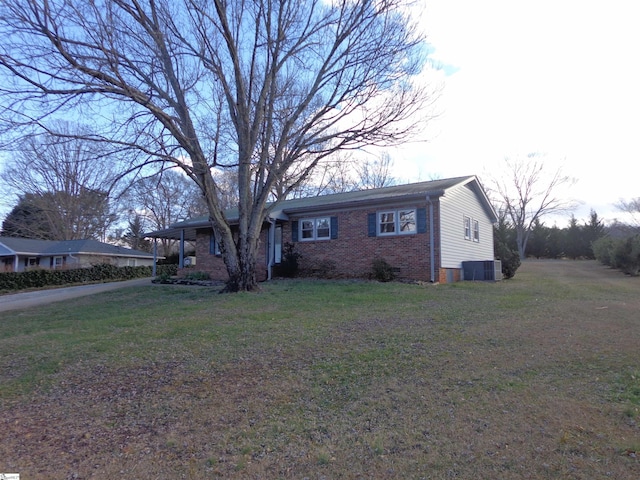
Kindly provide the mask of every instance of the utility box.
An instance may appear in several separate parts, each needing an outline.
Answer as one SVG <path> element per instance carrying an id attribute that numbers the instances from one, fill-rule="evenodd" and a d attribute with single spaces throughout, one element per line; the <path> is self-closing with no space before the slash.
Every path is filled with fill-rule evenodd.
<path id="1" fill-rule="evenodd" d="M 468 261 L 462 262 L 464 280 L 473 281 L 497 281 L 502 279 L 501 262 L 500 260 L 488 260 L 486 261 Z"/>

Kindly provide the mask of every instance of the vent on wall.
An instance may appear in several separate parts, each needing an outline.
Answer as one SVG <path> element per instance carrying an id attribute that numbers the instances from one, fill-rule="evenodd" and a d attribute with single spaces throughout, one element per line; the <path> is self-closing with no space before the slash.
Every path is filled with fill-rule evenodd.
<path id="1" fill-rule="evenodd" d="M 475 281 L 494 281 L 502 279 L 501 262 L 500 260 L 489 260 L 487 261 L 468 261 L 462 262 L 464 280 Z"/>

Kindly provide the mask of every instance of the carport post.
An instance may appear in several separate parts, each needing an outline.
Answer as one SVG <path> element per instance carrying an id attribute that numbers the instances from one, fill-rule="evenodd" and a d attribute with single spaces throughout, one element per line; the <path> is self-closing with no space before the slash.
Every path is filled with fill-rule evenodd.
<path id="1" fill-rule="evenodd" d="M 157 237 L 155 237 L 154 240 L 153 255 L 152 276 L 156 278 L 157 270 Z"/>
<path id="2" fill-rule="evenodd" d="M 180 229 L 180 235 L 179 256 L 179 268 L 184 268 L 184 246 L 185 236 L 184 229 Z"/>

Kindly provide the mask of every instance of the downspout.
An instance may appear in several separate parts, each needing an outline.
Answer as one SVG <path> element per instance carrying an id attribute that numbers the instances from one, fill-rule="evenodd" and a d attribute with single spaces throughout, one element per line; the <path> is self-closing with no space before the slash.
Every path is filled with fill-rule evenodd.
<path id="1" fill-rule="evenodd" d="M 430 196 L 428 194 L 426 198 L 429 205 L 429 231 L 430 253 L 430 282 L 433 283 L 435 282 L 435 244 L 434 225 L 433 214 L 434 210 L 433 203 Z"/>
<path id="2" fill-rule="evenodd" d="M 267 266 L 267 281 L 270 281 L 272 278 L 272 268 L 274 261 L 275 227 L 275 221 L 272 217 L 267 217 L 267 221 L 270 223 L 268 236 Z"/>

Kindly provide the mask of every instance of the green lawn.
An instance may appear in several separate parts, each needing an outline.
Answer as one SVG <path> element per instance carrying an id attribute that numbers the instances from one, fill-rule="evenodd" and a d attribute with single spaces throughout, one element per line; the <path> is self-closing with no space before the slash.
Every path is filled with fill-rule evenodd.
<path id="1" fill-rule="evenodd" d="M 526 261 L 513 280 L 495 283 L 465 282 L 447 285 L 297 280 L 263 283 L 261 293 L 221 295 L 211 288 L 150 285 L 27 310 L 0 313 L 0 432 L 0 472 L 19 472 L 23 479 L 70 478 L 304 478 L 549 479 L 640 478 L 640 281 L 590 262 Z"/>

